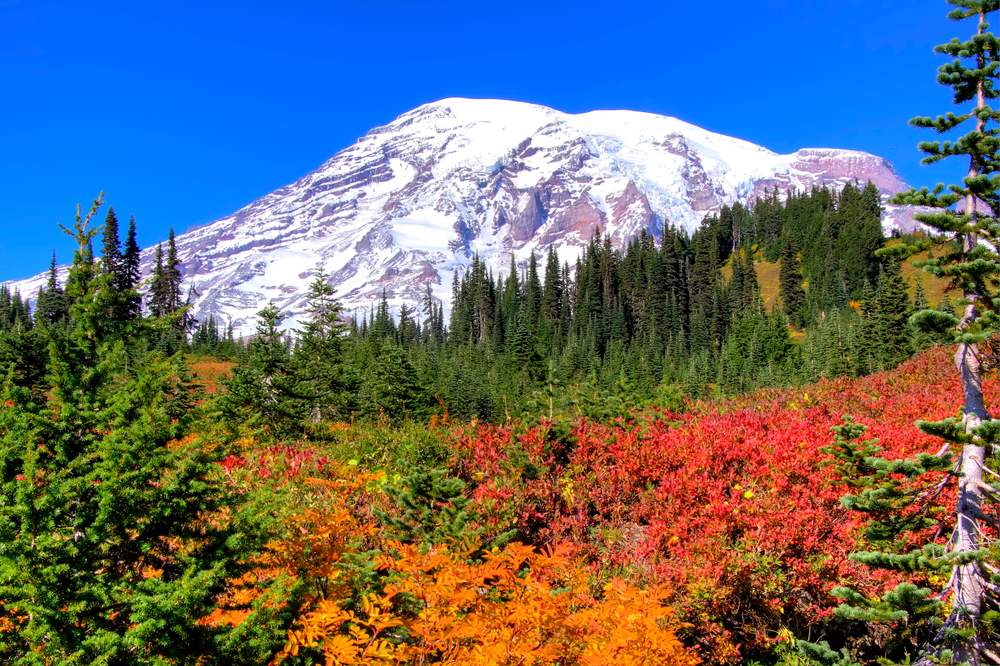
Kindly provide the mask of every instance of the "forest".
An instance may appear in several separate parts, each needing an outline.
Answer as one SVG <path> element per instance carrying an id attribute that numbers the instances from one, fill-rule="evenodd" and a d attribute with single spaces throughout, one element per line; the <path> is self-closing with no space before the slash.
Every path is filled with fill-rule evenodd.
<path id="1" fill-rule="evenodd" d="M 986 13 L 1000 10 L 996 0 L 952 0 L 951 19 L 976 22 L 975 35 L 937 47 L 953 59 L 938 71 L 963 113 L 914 118 L 911 124 L 945 133 L 967 122 L 974 127 L 958 142 L 922 142 L 926 161 L 965 157 L 971 172 L 958 184 L 896 194 L 891 203 L 918 206 L 919 233 L 882 235 L 882 195 L 872 183 L 767 194 L 709 215 L 691 235 L 669 223 L 618 248 L 598 230 L 573 266 L 552 250 L 495 276 L 478 256 L 453 282 L 449 309 L 429 295 L 419 308 L 390 311 L 388 293 L 368 311 L 346 313 L 323 270 L 316 269 L 299 328 L 282 327 L 285 316 L 273 303 L 258 312 L 255 335 L 237 338 L 228 322 L 195 319 L 173 233 L 155 248 L 152 275 L 142 280 L 134 218 L 122 238 L 116 212 L 99 197 L 64 230 L 77 246 L 64 281 L 53 256 L 48 282 L 36 295 L 0 287 L 0 656 L 9 664 L 185 664 L 754 665 L 1000 664 L 1000 479 L 997 363 L 1000 352 L 1000 145 L 988 101 L 1000 96 L 1000 42 L 987 30 Z"/>

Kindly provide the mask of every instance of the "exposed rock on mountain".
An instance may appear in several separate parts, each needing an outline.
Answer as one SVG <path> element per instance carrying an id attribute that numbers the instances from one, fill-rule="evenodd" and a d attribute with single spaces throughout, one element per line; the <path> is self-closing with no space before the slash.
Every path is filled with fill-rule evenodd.
<path id="1" fill-rule="evenodd" d="M 631 111 L 597 111 L 573 116 L 540 106 L 508 101 L 448 99 L 420 107 L 369 133 L 307 176 L 262 198 L 230 216 L 177 236 L 178 250 L 184 265 L 185 285 L 194 284 L 199 294 L 194 313 L 200 319 L 212 314 L 244 334 L 252 331 L 254 313 L 272 300 L 294 320 L 302 310 L 306 286 L 320 264 L 331 274 L 341 300 L 359 313 L 378 301 L 384 288 L 391 305 L 419 303 L 427 285 L 448 307 L 452 272 L 464 268 L 477 252 L 497 274 L 508 269 L 511 254 L 522 266 L 532 252 L 540 255 L 550 244 L 571 264 L 598 227 L 618 245 L 643 230 L 658 236 L 664 222 L 693 230 L 704 216 L 738 200 L 747 203 L 767 189 L 809 188 L 825 183 L 833 188 L 855 178 L 863 183 L 870 179 L 886 194 L 906 188 L 887 160 L 861 152 L 829 149 L 806 149 L 783 156 L 747 142 L 715 134 L 673 118 Z M 914 224 L 906 212 L 889 206 L 884 224 L 908 228 Z M 35 294 L 43 276 L 17 284 L 24 294 Z M 153 252 L 146 252 L 144 269 L 148 273 Z"/>

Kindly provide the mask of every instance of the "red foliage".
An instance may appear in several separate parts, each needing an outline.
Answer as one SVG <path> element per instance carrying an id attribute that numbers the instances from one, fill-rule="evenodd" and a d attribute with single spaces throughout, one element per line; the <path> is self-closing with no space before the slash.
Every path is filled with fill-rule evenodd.
<path id="1" fill-rule="evenodd" d="M 283 443 L 252 451 L 245 455 L 229 455 L 219 463 L 227 475 L 238 469 L 252 469 L 261 478 L 292 478 L 304 473 L 314 474 L 322 472 L 331 463 L 330 459 L 317 453 L 313 447 L 304 445 Z"/>
<path id="2" fill-rule="evenodd" d="M 563 437 L 554 424 L 544 424 L 516 435 L 511 428 L 486 426 L 453 442 L 456 471 L 469 482 L 484 524 L 498 531 L 515 524 L 525 538 L 536 545 L 571 540 L 591 555 L 596 570 L 626 573 L 646 583 L 665 583 L 679 594 L 673 602 L 696 627 L 696 636 L 718 661 L 736 660 L 740 653 L 766 651 L 787 628 L 804 637 L 810 627 L 827 619 L 837 602 L 828 591 L 839 583 L 871 588 L 882 582 L 846 559 L 859 545 L 861 519 L 842 508 L 839 501 L 846 491 L 818 448 L 832 442 L 831 428 L 847 413 L 869 427 L 866 438 L 877 438 L 890 458 L 939 449 L 941 442 L 917 432 L 913 421 L 951 416 L 964 401 L 948 350 L 934 349 L 890 372 L 855 380 L 823 381 L 804 390 L 770 390 L 742 399 L 694 405 L 691 413 L 608 426 L 580 421 Z M 997 388 L 995 378 L 987 385 L 988 404 L 996 404 Z"/>

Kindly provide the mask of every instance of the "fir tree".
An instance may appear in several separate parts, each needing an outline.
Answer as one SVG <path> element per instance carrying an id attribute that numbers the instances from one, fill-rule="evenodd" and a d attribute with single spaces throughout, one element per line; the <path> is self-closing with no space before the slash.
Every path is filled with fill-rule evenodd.
<path id="1" fill-rule="evenodd" d="M 447 470 L 433 470 L 415 469 L 396 483 L 385 487 L 386 494 L 394 500 L 400 510 L 397 516 L 378 510 L 373 512 L 382 521 L 392 538 L 406 542 L 431 546 L 444 543 L 471 546 L 483 528 L 474 529 L 469 525 L 470 517 L 468 510 L 471 503 L 463 494 L 465 484 L 461 479 L 447 476 Z"/>
<path id="2" fill-rule="evenodd" d="M 119 299 L 111 285 L 111 276 L 97 271 L 86 256 L 95 231 L 87 227 L 101 199 L 70 231 L 78 245 L 70 271 L 71 329 L 66 335 L 49 328 L 49 376 L 54 384 L 46 399 L 38 402 L 6 377 L 0 404 L 0 601 L 6 614 L 25 619 L 18 631 L 0 633 L 0 657 L 8 664 L 75 663 L 121 665 L 140 663 L 193 663 L 207 658 L 235 662 L 262 658 L 282 637 L 273 629 L 287 611 L 253 608 L 244 631 L 202 622 L 234 577 L 240 576 L 266 539 L 258 518 L 246 509 L 245 499 L 221 486 L 213 469 L 219 454 L 185 437 L 191 424 L 189 390 L 179 379 L 185 369 L 152 354 L 140 364 L 130 363 L 111 314 Z M 144 331 L 134 325 L 128 333 L 141 336 Z"/>
<path id="3" fill-rule="evenodd" d="M 781 264 L 779 280 L 779 293 L 784 311 L 790 322 L 798 328 L 802 328 L 804 322 L 802 310 L 805 303 L 805 293 L 801 286 L 802 278 L 799 268 L 799 263 L 798 253 L 793 245 L 790 237 L 786 236 L 783 242 L 781 254 Z"/>
<path id="4" fill-rule="evenodd" d="M 310 396 L 301 385 L 301 375 L 295 373 L 290 349 L 279 327 L 284 316 L 273 302 L 257 313 L 256 335 L 248 344 L 229 380 L 224 383 L 226 390 L 219 404 L 232 425 L 238 427 L 260 423 L 267 427 L 270 434 L 277 436 L 300 432 L 308 406 L 305 400 Z"/>
<path id="5" fill-rule="evenodd" d="M 47 282 L 44 289 L 40 291 L 36 304 L 36 318 L 51 324 L 57 324 L 65 321 L 68 314 L 66 299 L 63 289 L 59 286 L 58 279 L 56 255 L 53 251 Z"/>
<path id="6" fill-rule="evenodd" d="M 180 261 L 177 252 L 174 231 L 172 227 L 169 232 L 167 251 L 163 269 L 163 273 L 166 284 L 166 307 L 169 314 L 175 313 L 184 305 L 181 286 L 183 280 Z"/>
<path id="7" fill-rule="evenodd" d="M 165 273 L 164 258 L 162 243 L 159 243 L 156 248 L 149 293 L 149 309 L 152 316 L 157 318 L 166 316 L 169 312 L 168 307 L 168 285 Z"/>
<path id="8" fill-rule="evenodd" d="M 133 319 L 141 314 L 141 298 L 138 294 L 133 292 L 139 285 L 141 277 L 140 268 L 141 253 L 136 238 L 136 230 L 134 217 L 130 217 L 129 225 L 121 261 L 120 268 L 117 273 L 117 279 L 116 288 L 121 292 L 130 294 L 126 299 L 125 305 L 118 316 L 123 319 Z"/>
<path id="9" fill-rule="evenodd" d="M 874 294 L 875 306 L 870 314 L 872 333 L 871 342 L 876 362 L 883 369 L 894 367 L 911 355 L 913 348 L 907 323 L 912 310 L 898 261 L 891 260 L 886 263 L 885 270 L 880 274 L 877 287 Z"/>
<path id="10" fill-rule="evenodd" d="M 947 133 L 971 120 L 974 127 L 957 141 L 920 143 L 926 164 L 961 155 L 969 158 L 968 174 L 960 184 L 911 191 L 895 196 L 893 203 L 937 207 L 938 213 L 918 213 L 915 218 L 945 234 L 953 248 L 944 256 L 918 263 L 933 274 L 948 277 L 963 290 L 964 311 L 961 318 L 928 309 L 913 316 L 913 324 L 926 331 L 952 330 L 957 347 L 956 363 L 965 393 L 962 417 L 916 424 L 923 432 L 939 436 L 961 449 L 957 459 L 926 454 L 914 461 L 884 461 L 872 451 L 855 451 L 842 442 L 857 437 L 857 432 L 843 432 L 838 449 L 871 486 L 846 503 L 859 510 L 881 514 L 869 533 L 877 544 L 891 543 L 894 535 L 923 528 L 925 497 L 901 494 L 899 474 L 921 482 L 928 471 L 947 471 L 944 482 L 956 484 L 955 511 L 944 517 L 937 533 L 949 536 L 909 552 L 873 552 L 856 554 L 858 560 L 875 567 L 901 571 L 928 571 L 947 583 L 939 595 L 904 582 L 877 604 L 850 590 L 836 591 L 846 602 L 838 612 L 845 616 L 870 622 L 901 621 L 920 648 L 906 658 L 919 663 L 999 663 L 1000 655 L 990 636 L 997 609 L 995 549 L 984 535 L 983 522 L 996 526 L 987 512 L 990 500 L 1000 495 L 986 475 L 1000 429 L 985 405 L 982 390 L 983 365 L 979 345 L 998 328 L 997 249 L 1000 238 L 1000 162 L 997 124 L 1000 114 L 988 105 L 1000 95 L 996 82 L 1000 71 L 1000 41 L 988 30 L 987 15 L 1000 9 L 998 0 L 950 0 L 952 21 L 974 19 L 977 33 L 966 41 L 955 39 L 934 49 L 953 59 L 939 68 L 938 83 L 952 87 L 954 103 L 965 107 L 961 113 L 911 119 L 911 124 Z M 830 664 L 847 660 L 825 645 L 801 644 L 801 650 L 817 661 Z M 891 246 L 882 253 L 899 259 L 928 251 L 936 241 Z M 947 600 L 946 610 L 939 617 L 936 604 Z M 851 468 L 845 478 L 858 478 L 860 474 Z M 957 203 L 964 202 L 964 210 L 956 210 Z M 875 469 L 867 473 L 862 464 Z"/>
<path id="11" fill-rule="evenodd" d="M 102 238 L 102 250 L 101 254 L 102 270 L 112 277 L 112 288 L 118 288 L 121 283 L 119 274 L 122 269 L 123 258 L 119 236 L 119 224 L 113 207 L 109 207 L 104 224 Z"/>
<path id="12" fill-rule="evenodd" d="M 430 399 L 421 383 L 416 371 L 403 349 L 392 343 L 381 343 L 375 340 L 376 347 L 369 365 L 362 393 L 363 409 L 369 417 L 389 420 L 396 422 L 408 419 L 420 419 L 426 415 L 430 407 Z"/>
<path id="13" fill-rule="evenodd" d="M 298 331 L 299 341 L 294 354 L 296 373 L 301 382 L 300 390 L 307 395 L 310 420 L 315 423 L 322 419 L 343 416 L 349 404 L 351 385 L 344 363 L 344 336 L 348 328 L 343 319 L 343 308 L 335 296 L 335 291 L 329 282 L 329 276 L 319 267 L 307 294 L 308 303 L 306 309 L 308 319 L 302 329 Z"/>

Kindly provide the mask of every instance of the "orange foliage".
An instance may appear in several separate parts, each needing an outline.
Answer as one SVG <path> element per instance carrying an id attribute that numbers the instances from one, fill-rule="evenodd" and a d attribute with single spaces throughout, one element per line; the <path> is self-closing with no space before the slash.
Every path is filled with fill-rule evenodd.
<path id="1" fill-rule="evenodd" d="M 289 641 L 279 658 L 298 654 L 300 647 L 320 647 L 327 664 L 414 664 L 433 663 L 491 666 L 506 664 L 575 664 L 597 666 L 656 664 L 667 666 L 693 666 L 700 661 L 681 644 L 674 632 L 679 625 L 670 608 L 662 604 L 667 592 L 660 588 L 644 591 L 617 581 L 605 586 L 605 599 L 597 600 L 589 592 L 586 571 L 573 559 L 571 548 L 564 546 L 540 553 L 520 543 L 486 554 L 482 562 L 468 563 L 465 555 L 442 546 L 430 552 L 396 542 L 386 544 L 395 555 L 382 555 L 378 566 L 391 580 L 382 591 L 364 595 L 360 612 L 347 611 L 333 599 L 325 599 L 300 620 L 299 629 L 289 632 Z"/>
<path id="2" fill-rule="evenodd" d="M 486 554 L 480 562 L 469 562 L 469 553 L 440 546 L 429 552 L 410 545 L 383 540 L 363 507 L 372 500 L 368 492 L 382 481 L 382 475 L 365 473 L 352 466 L 313 460 L 298 450 L 264 451 L 258 459 L 227 461 L 227 473 L 252 471 L 264 459 L 281 469 L 290 464 L 308 496 L 301 498 L 300 513 L 289 520 L 287 534 L 270 546 L 251 573 L 234 582 L 207 623 L 236 625 L 247 619 L 250 602 L 268 588 L 297 579 L 310 585 L 303 610 L 275 664 L 301 651 L 320 656 L 321 663 L 354 665 L 438 663 L 486 666 L 505 664 L 577 664 L 581 666 L 624 666 L 630 664 L 661 664 L 667 666 L 695 666 L 700 660 L 681 644 L 674 631 L 682 625 L 663 602 L 668 594 L 663 587 L 644 591 L 616 580 L 605 587 L 601 600 L 590 592 L 587 571 L 570 546 L 558 546 L 544 552 L 517 543 Z M 381 577 L 368 588 L 360 591 L 348 565 L 349 557 L 373 546 L 383 553 L 376 562 Z"/>
<path id="3" fill-rule="evenodd" d="M 220 382 L 229 378 L 234 363 L 227 361 L 218 361 L 202 359 L 192 361 L 188 366 L 193 378 L 204 384 L 206 393 L 211 394 L 218 393 Z"/>
<path id="4" fill-rule="evenodd" d="M 305 571 L 312 589 L 306 599 L 307 607 L 331 596 L 346 594 L 345 585 L 340 579 L 337 565 L 346 554 L 355 552 L 352 544 L 375 534 L 375 526 L 361 521 L 352 500 L 383 475 L 358 472 L 351 466 L 328 468 L 329 478 L 306 478 L 303 483 L 312 489 L 311 500 L 321 508 L 304 510 L 288 520 L 288 529 L 283 538 L 270 544 L 266 553 L 254 561 L 255 567 L 243 576 L 230 582 L 230 588 L 203 623 L 212 626 L 223 624 L 237 625 L 248 619 L 250 605 L 266 588 L 285 587 Z M 234 465 L 225 468 L 227 476 L 233 471 Z M 299 462 L 292 456 L 292 463 Z"/>

